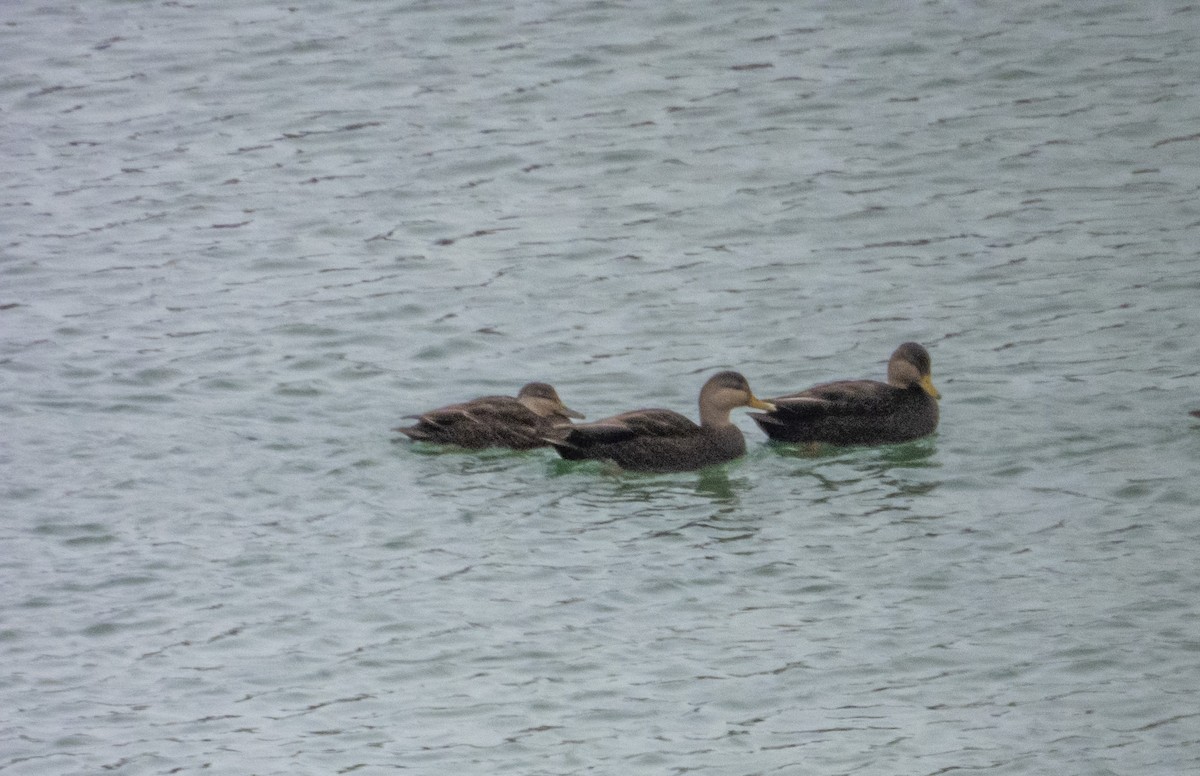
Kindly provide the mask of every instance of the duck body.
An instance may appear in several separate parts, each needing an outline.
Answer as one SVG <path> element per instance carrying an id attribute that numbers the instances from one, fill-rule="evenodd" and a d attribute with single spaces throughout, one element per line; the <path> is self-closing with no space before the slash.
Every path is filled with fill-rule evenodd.
<path id="1" fill-rule="evenodd" d="M 745 453 L 746 445 L 741 431 L 732 424 L 707 429 L 679 413 L 666 409 L 653 408 L 624 413 L 592 423 L 574 425 L 560 430 L 564 434 L 552 444 L 563 458 L 569 460 L 608 459 L 627 471 L 676 472 L 693 470 L 734 460 Z"/>
<path id="2" fill-rule="evenodd" d="M 700 398 L 701 420 L 700 425 L 676 411 L 658 408 L 642 409 L 620 414 L 594 422 L 557 427 L 549 440 L 562 458 L 570 460 L 605 460 L 631 471 L 660 472 L 690 471 L 731 461 L 743 455 L 747 447 L 742 433 L 730 420 L 730 411 L 739 405 L 771 410 L 771 405 L 754 397 L 744 377 L 736 372 L 721 372 L 711 378 L 702 389 Z"/>
<path id="3" fill-rule="evenodd" d="M 919 388 L 899 388 L 878 381 L 858 380 L 832 382 L 818 385 L 798 393 L 771 399 L 776 408 L 774 413 L 750 415 L 760 428 L 773 440 L 798 443 L 828 443 L 838 445 L 872 445 L 902 442 L 926 436 L 936 429 L 939 417 L 938 402 Z"/>
<path id="4" fill-rule="evenodd" d="M 564 405 L 553 388 L 546 383 L 530 383 L 523 387 L 516 398 L 507 396 L 486 396 L 428 411 L 416 417 L 415 425 L 393 429 L 416 441 L 453 445 L 469 449 L 483 449 L 493 447 L 526 450 L 547 446 L 546 436 L 559 424 L 570 424 L 570 419 L 584 417 Z"/>
<path id="5" fill-rule="evenodd" d="M 771 413 L 752 413 L 751 417 L 771 439 L 784 442 L 844 445 L 873 445 L 905 442 L 931 434 L 937 427 L 939 419 L 938 392 L 932 385 L 929 353 L 917 343 L 904 343 L 893 353 L 888 366 L 888 383 L 871 380 L 846 380 L 819 384 L 803 391 L 768 399 L 777 408 Z"/>

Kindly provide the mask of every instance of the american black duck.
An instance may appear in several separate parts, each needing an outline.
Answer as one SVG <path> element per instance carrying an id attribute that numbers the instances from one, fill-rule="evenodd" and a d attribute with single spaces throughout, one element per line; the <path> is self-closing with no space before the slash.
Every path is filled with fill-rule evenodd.
<path id="1" fill-rule="evenodd" d="M 732 409 L 743 406 L 772 411 L 773 405 L 755 398 L 744 376 L 734 371 L 723 371 L 710 378 L 702 387 L 699 398 L 700 425 L 683 415 L 668 409 L 640 409 L 589 423 L 557 427 L 550 437 L 550 442 L 565 460 L 610 460 L 626 470 L 657 472 L 689 471 L 733 460 L 744 454 L 746 447 L 742 432 L 729 420 Z"/>
<path id="2" fill-rule="evenodd" d="M 454 445 L 471 449 L 498 447 L 525 450 L 546 446 L 546 437 L 557 424 L 570 424 L 570 419 L 585 417 L 564 404 L 553 387 L 545 383 L 533 382 L 522 387 L 516 398 L 505 396 L 486 396 L 428 411 L 418 416 L 415 425 L 393 429 L 415 440 Z"/>
<path id="3" fill-rule="evenodd" d="M 908 342 L 899 346 L 891 356 L 888 365 L 886 383 L 872 380 L 852 380 L 823 383 L 800 392 L 770 399 L 777 409 L 768 413 L 752 413 L 751 417 L 771 439 L 788 442 L 815 443 L 823 442 L 838 445 L 867 445 L 903 442 L 928 435 L 936 429 L 939 417 L 938 400 L 941 396 L 931 381 L 931 359 L 926 349 L 918 343 Z"/>

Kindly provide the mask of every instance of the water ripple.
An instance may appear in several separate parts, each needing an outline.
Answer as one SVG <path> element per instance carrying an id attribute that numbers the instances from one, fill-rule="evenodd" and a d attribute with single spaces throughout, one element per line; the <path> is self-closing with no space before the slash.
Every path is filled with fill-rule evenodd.
<path id="1" fill-rule="evenodd" d="M 746 772 L 1189 772 L 1196 769 L 1194 573 L 1197 376 L 1192 8 L 1183 5 L 946 7 L 733 4 L 716 9 L 597 3 L 568 7 L 535 1 L 488 12 L 461 2 L 263 8 L 228 2 L 142 7 L 133 28 L 124 6 L 14 7 L 0 33 L 6 181 L 0 199 L 0 465 L 5 473 L 1 700 L 21 714 L 0 732 L 0 769 L 15 773 L 372 771 L 397 768 L 573 773 L 590 769 Z M 818 451 L 768 444 L 741 412 L 748 456 L 712 472 L 649 476 L 560 461 L 552 451 L 474 453 L 394 443 L 386 430 L 417 410 L 545 379 L 591 417 L 656 405 L 694 415 L 697 387 L 714 370 L 739 368 L 763 395 L 842 377 L 882 377 L 887 352 L 908 338 L 928 344 L 944 399 L 937 435 L 893 448 Z"/>

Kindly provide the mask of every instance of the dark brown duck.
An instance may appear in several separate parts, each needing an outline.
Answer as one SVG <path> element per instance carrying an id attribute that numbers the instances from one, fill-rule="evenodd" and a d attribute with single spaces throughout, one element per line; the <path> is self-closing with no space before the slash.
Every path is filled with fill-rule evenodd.
<path id="1" fill-rule="evenodd" d="M 557 427 L 549 439 L 563 459 L 611 461 L 628 470 L 658 472 L 690 471 L 733 460 L 744 454 L 746 448 L 743 434 L 730 420 L 731 410 L 742 405 L 770 411 L 773 406 L 754 397 L 744 375 L 726 370 L 711 377 L 703 386 L 699 397 L 700 425 L 679 413 L 666 409 L 639 409 L 590 423 Z"/>
<path id="2" fill-rule="evenodd" d="M 852 380 L 823 383 L 800 392 L 769 399 L 776 409 L 766 414 L 752 413 L 751 417 L 770 438 L 777 441 L 845 445 L 867 445 L 903 442 L 929 435 L 936 429 L 939 417 L 938 399 L 940 395 L 931 380 L 931 359 L 926 349 L 917 343 L 907 342 L 898 347 L 889 359 L 886 383 L 872 380 Z"/>
<path id="3" fill-rule="evenodd" d="M 505 396 L 486 396 L 428 411 L 418 416 L 415 425 L 393 429 L 415 440 L 454 445 L 471 449 L 497 447 L 526 450 L 549 445 L 545 438 L 557 424 L 570 424 L 570 419 L 585 417 L 564 405 L 553 387 L 545 383 L 533 382 L 522 387 L 516 398 Z"/>

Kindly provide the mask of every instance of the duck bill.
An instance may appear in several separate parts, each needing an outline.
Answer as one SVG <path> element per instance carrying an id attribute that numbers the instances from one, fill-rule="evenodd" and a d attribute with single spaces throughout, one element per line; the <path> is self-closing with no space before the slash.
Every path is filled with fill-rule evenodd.
<path id="1" fill-rule="evenodd" d="M 933 384 L 932 381 L 931 375 L 927 374 L 920 379 L 919 384 L 923 391 L 935 399 L 940 399 L 940 393 Z"/>
<path id="2" fill-rule="evenodd" d="M 567 417 L 577 419 L 586 419 L 585 415 L 564 405 L 561 408 L 560 412 Z"/>
<path id="3" fill-rule="evenodd" d="M 769 402 L 758 399 L 752 395 L 747 405 L 752 408 L 762 410 L 769 412 L 772 412 L 776 409 L 775 405 Z"/>

